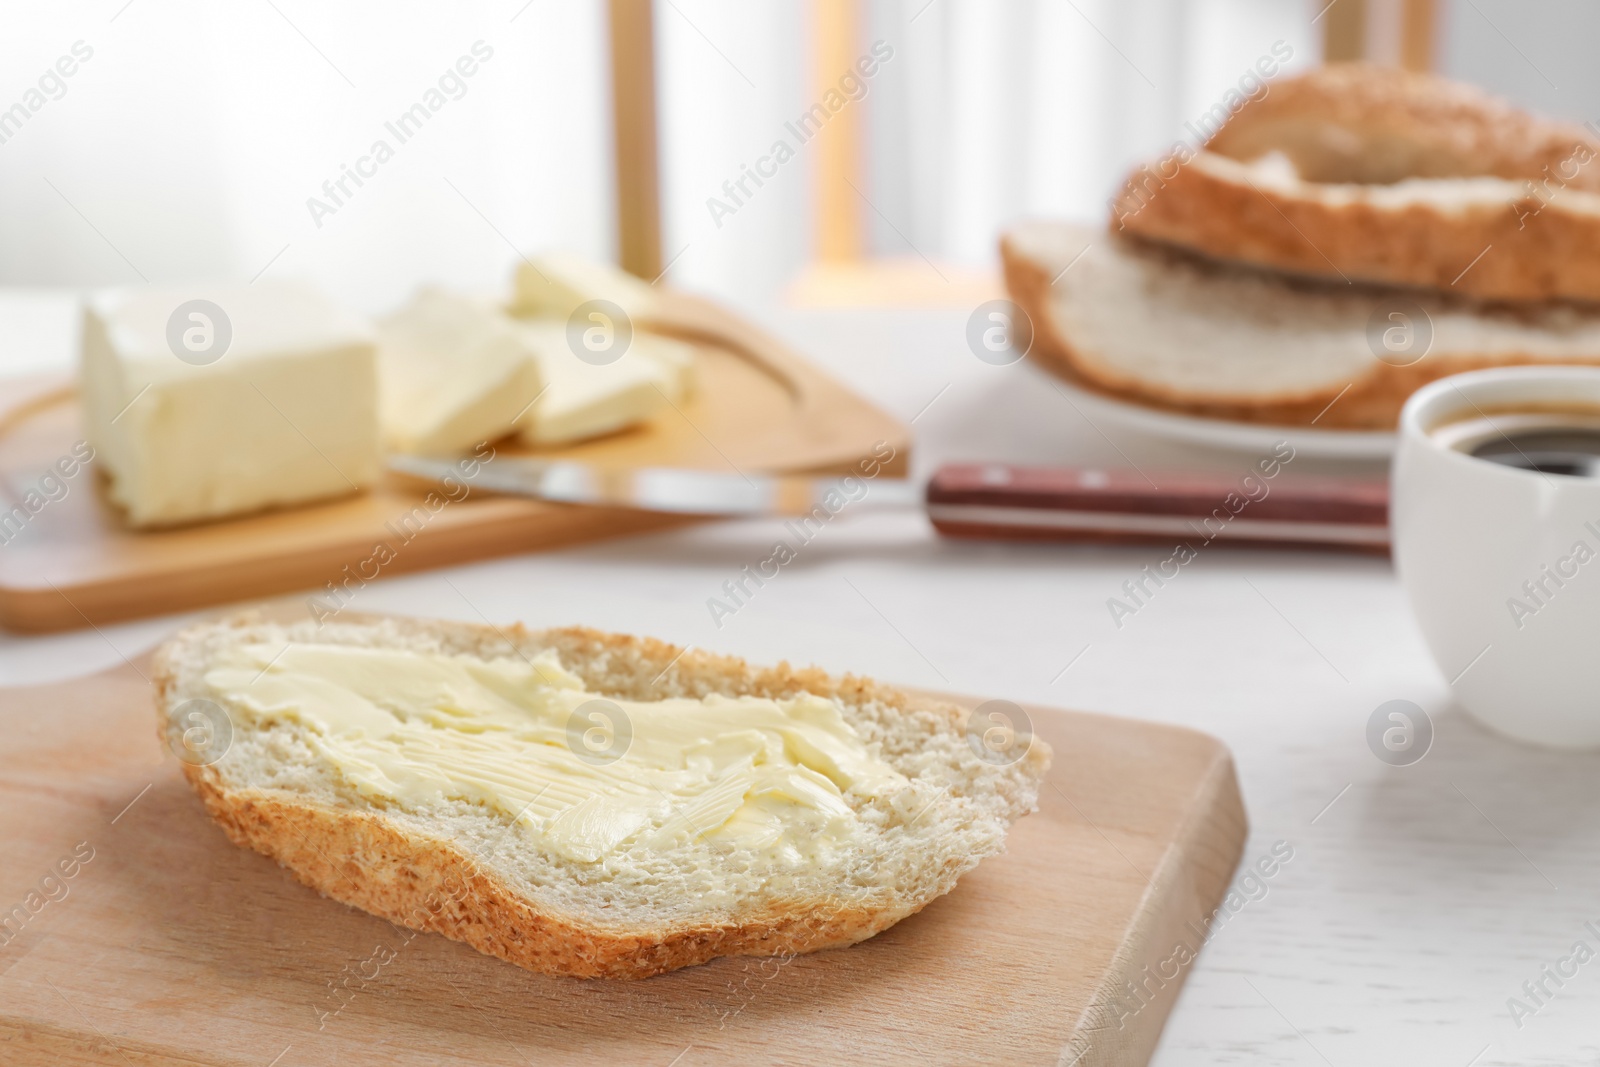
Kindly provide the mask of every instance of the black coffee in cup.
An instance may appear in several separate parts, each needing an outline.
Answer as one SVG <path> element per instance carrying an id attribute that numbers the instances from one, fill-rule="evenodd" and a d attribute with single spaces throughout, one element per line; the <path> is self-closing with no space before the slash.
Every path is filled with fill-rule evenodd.
<path id="1" fill-rule="evenodd" d="M 1518 409 L 1488 412 L 1474 411 L 1462 418 L 1450 420 L 1434 428 L 1429 434 L 1443 445 L 1479 459 L 1531 472 L 1576 477 L 1600 477 L 1600 410 Z"/>

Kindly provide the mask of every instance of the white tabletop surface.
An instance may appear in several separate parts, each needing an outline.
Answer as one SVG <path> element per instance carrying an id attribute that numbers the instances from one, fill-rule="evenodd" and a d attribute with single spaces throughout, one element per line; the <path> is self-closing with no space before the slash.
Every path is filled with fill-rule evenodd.
<path id="1" fill-rule="evenodd" d="M 1521 989 L 1584 941 L 1600 952 L 1600 893 L 1600 757 L 1538 751 L 1494 738 L 1452 706 L 1447 682 L 1431 661 L 1386 559 L 1208 548 L 1118 630 L 1105 603 L 1129 577 L 1170 554 L 1159 547 L 1049 547 L 940 540 L 918 515 L 845 512 L 719 629 L 705 604 L 743 565 L 765 559 L 781 532 L 778 522 L 744 521 L 383 579 L 356 595 L 359 609 L 540 625 L 579 624 L 646 634 L 763 661 L 787 658 L 904 683 L 1183 724 L 1216 734 L 1233 749 L 1252 826 L 1246 863 L 1286 840 L 1294 857 L 1216 936 L 1191 970 L 1154 1064 L 1444 1065 L 1571 1065 L 1600 1057 L 1600 960 L 1588 963 L 1537 1006 Z M 955 459 L 1206 468 L 1244 473 L 1256 457 L 1174 447 L 1085 421 L 1032 366 L 990 367 L 966 349 L 966 310 L 772 312 L 765 321 L 817 362 L 906 421 L 915 418 L 917 473 Z M 55 636 L 0 636 L 0 684 L 21 685 L 93 672 L 150 647 L 184 620 L 168 617 Z M 1380 703 L 1409 699 L 1431 714 L 1437 735 L 1428 757 L 1403 769 L 1380 762 L 1366 746 L 1365 724 Z M 1514 995 L 1539 1011 L 1516 1023 L 1507 1002 Z M 29 361 L 46 366 L 58 357 L 43 349 Z M 1298 458 L 1291 469 L 1328 470 Z"/>

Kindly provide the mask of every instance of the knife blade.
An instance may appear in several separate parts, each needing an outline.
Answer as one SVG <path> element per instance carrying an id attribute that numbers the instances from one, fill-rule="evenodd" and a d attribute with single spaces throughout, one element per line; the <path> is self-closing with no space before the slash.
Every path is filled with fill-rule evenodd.
<path id="1" fill-rule="evenodd" d="M 506 456 L 480 466 L 470 479 L 450 460 L 396 455 L 387 460 L 391 471 L 433 481 L 454 478 L 491 491 L 568 504 L 629 508 L 686 515 L 795 517 L 867 508 L 922 508 L 939 533 L 958 538 L 1159 543 L 1276 545 L 1384 551 L 1389 543 L 1387 483 L 1378 479 L 1229 477 L 1217 474 L 953 463 L 939 468 L 925 487 L 909 479 L 745 474 L 673 468 L 611 468 L 571 461 Z"/>
<path id="2" fill-rule="evenodd" d="M 906 508 L 918 505 L 923 497 L 919 485 L 905 479 L 744 474 L 681 468 L 619 468 L 570 461 L 509 457 L 482 464 L 471 478 L 466 480 L 455 461 L 395 454 L 387 459 L 389 470 L 437 482 L 452 477 L 492 491 L 569 504 L 618 507 L 679 514 L 715 516 L 805 516 L 829 501 L 846 500 L 852 509 L 861 506 Z"/>

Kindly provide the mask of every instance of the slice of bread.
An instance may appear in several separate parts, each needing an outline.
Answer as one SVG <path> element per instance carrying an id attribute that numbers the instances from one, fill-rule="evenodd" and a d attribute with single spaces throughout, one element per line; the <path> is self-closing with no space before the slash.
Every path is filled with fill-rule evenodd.
<path id="1" fill-rule="evenodd" d="M 540 836 L 483 802 L 442 796 L 411 807 L 355 788 L 301 722 L 225 707 L 232 738 L 220 760 L 183 763 L 183 771 L 210 813 L 235 843 L 271 856 L 314 890 L 399 924 L 443 934 L 525 968 L 554 975 L 641 978 L 722 956 L 792 954 L 852 944 L 872 936 L 951 890 L 961 874 L 1002 849 L 1009 824 L 1033 809 L 1049 759 L 1049 746 L 1035 737 L 1013 763 L 988 762 L 969 743 L 961 708 L 862 680 L 781 666 L 767 669 L 646 639 L 571 628 L 541 632 L 402 618 L 282 625 L 251 612 L 187 629 L 161 647 L 154 658 L 160 732 L 175 752 L 183 750 L 187 701 L 216 697 L 206 674 L 232 651 L 252 642 L 322 643 L 493 660 L 553 653 L 590 691 L 621 701 L 717 695 L 786 699 L 808 692 L 832 702 L 866 747 L 911 782 L 893 796 L 842 795 L 863 828 L 849 850 L 798 868 L 781 866 L 764 853 L 714 844 L 703 835 L 672 844 L 626 842 L 601 862 L 580 862 L 541 847 Z"/>
<path id="2" fill-rule="evenodd" d="M 1425 75 L 1363 64 L 1336 64 L 1272 84 L 1225 121 L 1200 152 L 1187 159 L 1188 150 L 1136 170 L 1113 203 L 1114 224 L 1129 232 L 1215 257 L 1317 277 L 1432 287 L 1485 301 L 1600 300 L 1600 141 L 1588 127 L 1542 120 L 1468 86 Z"/>
<path id="3" fill-rule="evenodd" d="M 1487 309 L 1426 292 L 1310 282 L 1200 259 L 1162 246 L 1065 223 L 1039 222 L 1018 226 L 1002 238 L 1002 259 L 1011 296 L 1033 322 L 1032 356 L 1054 372 L 1102 393 L 1187 413 L 1255 422 L 1353 429 L 1392 429 L 1406 397 L 1428 381 L 1466 370 L 1521 363 L 1600 364 L 1600 312 L 1559 305 L 1519 311 Z M 1390 351 L 1380 343 L 1391 323 L 1413 331 L 1412 350 Z"/>

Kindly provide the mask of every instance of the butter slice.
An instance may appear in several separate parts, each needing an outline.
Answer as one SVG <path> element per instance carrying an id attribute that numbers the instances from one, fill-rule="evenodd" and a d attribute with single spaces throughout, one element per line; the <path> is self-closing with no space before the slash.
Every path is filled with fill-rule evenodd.
<path id="1" fill-rule="evenodd" d="M 434 455 L 456 454 L 512 433 L 516 419 L 538 395 L 542 378 L 532 350 L 512 321 L 487 301 L 425 288 L 403 309 L 378 323 L 380 417 L 385 443 L 397 451 Z"/>
<path id="2" fill-rule="evenodd" d="M 579 359 L 569 346 L 566 325 L 558 320 L 519 322 L 519 327 L 534 352 L 544 384 L 543 394 L 523 418 L 521 436 L 525 443 L 536 446 L 566 444 L 622 430 L 647 419 L 677 402 L 682 394 L 685 376 L 649 354 L 637 333 L 625 354 L 609 364 L 597 365 Z"/>
<path id="3" fill-rule="evenodd" d="M 102 292 L 87 300 L 81 344 L 81 374 L 87 436 L 109 478 L 109 495 L 135 527 L 179 524 L 354 493 L 372 486 L 380 473 L 374 345 L 368 327 L 305 286 L 264 280 L 250 287 L 139 288 Z M 200 365 L 180 359 L 168 342 L 169 323 L 182 304 L 206 299 L 222 310 L 227 324 L 209 323 L 213 338 L 232 333 L 226 349 L 212 362 Z M 178 315 L 180 332 L 208 325 L 185 314 Z"/>
<path id="4" fill-rule="evenodd" d="M 678 403 L 693 396 L 697 386 L 694 353 L 696 348 L 691 344 L 657 334 L 634 333 L 632 345 L 641 354 L 657 362 L 674 377 L 673 402 Z"/>
<path id="5" fill-rule="evenodd" d="M 521 263 L 514 278 L 514 290 L 510 310 L 516 316 L 558 318 L 564 322 L 580 304 L 593 300 L 606 300 L 620 306 L 630 318 L 649 316 L 656 306 L 657 294 L 649 283 L 614 266 L 556 252 Z"/>
<path id="6" fill-rule="evenodd" d="M 277 641 L 238 646 L 226 652 L 204 678 L 212 695 L 232 713 L 258 722 L 288 721 L 308 728 L 307 743 L 359 792 L 417 812 L 449 800 L 482 803 L 509 818 L 544 849 L 572 860 L 597 864 L 622 849 L 707 845 L 756 851 L 791 869 L 824 863 L 866 831 L 848 796 L 893 798 L 911 783 L 867 746 L 831 700 L 805 693 L 779 700 L 750 696 L 638 701 L 606 698 L 585 688 L 550 649 L 534 657 L 494 658 L 333 644 Z"/>

